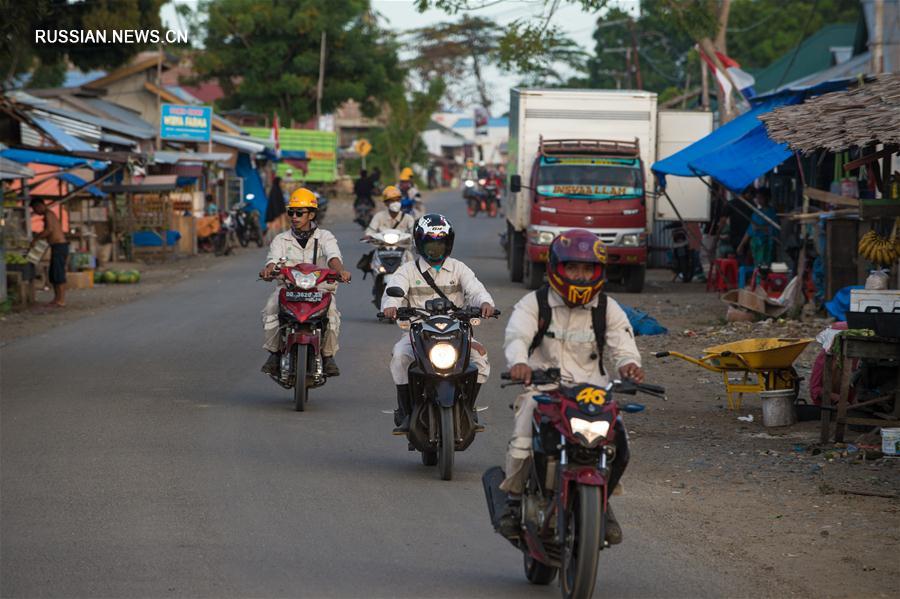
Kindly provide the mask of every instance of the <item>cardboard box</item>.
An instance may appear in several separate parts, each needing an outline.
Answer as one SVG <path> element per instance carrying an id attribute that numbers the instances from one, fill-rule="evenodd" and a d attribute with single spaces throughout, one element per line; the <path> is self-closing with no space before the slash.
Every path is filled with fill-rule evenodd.
<path id="1" fill-rule="evenodd" d="M 754 290 L 742 289 L 737 289 L 727 292 L 721 296 L 722 301 L 730 305 L 746 309 L 758 314 L 768 317 L 776 318 L 782 315 L 788 308 L 770 299 L 761 287 Z"/>

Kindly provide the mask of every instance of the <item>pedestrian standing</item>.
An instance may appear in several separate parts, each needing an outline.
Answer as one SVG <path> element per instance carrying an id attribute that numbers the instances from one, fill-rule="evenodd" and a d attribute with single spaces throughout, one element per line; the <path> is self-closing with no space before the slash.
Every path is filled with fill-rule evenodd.
<path id="1" fill-rule="evenodd" d="M 38 240 L 45 240 L 49 243 L 51 252 L 49 275 L 49 281 L 54 290 L 54 299 L 46 305 L 53 307 L 64 307 L 66 290 L 66 265 L 69 252 L 69 247 L 59 217 L 49 209 L 42 199 L 33 199 L 30 204 L 34 213 L 44 218 L 44 226 L 42 231 L 33 237 L 31 244 L 32 248 Z"/>
<path id="2" fill-rule="evenodd" d="M 756 191 L 755 197 L 757 210 L 752 214 L 749 225 L 738 247 L 738 254 L 749 243 L 750 250 L 755 268 L 767 267 L 772 263 L 774 254 L 774 243 L 776 230 L 768 221 L 778 222 L 777 212 L 769 205 L 770 197 L 768 188 L 761 188 Z"/>

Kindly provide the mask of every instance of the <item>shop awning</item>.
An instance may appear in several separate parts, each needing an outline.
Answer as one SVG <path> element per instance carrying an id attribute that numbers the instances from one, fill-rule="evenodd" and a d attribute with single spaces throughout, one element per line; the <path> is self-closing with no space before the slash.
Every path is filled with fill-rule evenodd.
<path id="1" fill-rule="evenodd" d="M 117 184 L 103 185 L 101 190 L 111 193 L 133 193 L 137 194 L 148 193 L 155 193 L 174 190 L 177 186 L 177 175 L 148 175 L 139 182 L 128 184 Z"/>
<path id="2" fill-rule="evenodd" d="M 0 179 L 7 180 L 26 178 L 32 178 L 35 176 L 35 172 L 31 169 L 17 162 L 0 157 Z"/>
<path id="3" fill-rule="evenodd" d="M 212 138 L 213 142 L 233 148 L 237 149 L 242 152 L 253 154 L 265 153 L 267 147 L 264 143 L 249 137 L 242 137 L 234 136 L 218 133 L 213 133 Z"/>
<path id="4" fill-rule="evenodd" d="M 208 152 L 204 153 L 196 152 L 181 152 L 160 150 L 153 153 L 153 159 L 155 163 L 164 164 L 189 163 L 216 162 L 226 162 L 231 158 L 231 154 L 224 152 Z"/>
<path id="5" fill-rule="evenodd" d="M 88 182 L 74 174 L 66 172 L 62 172 L 54 176 L 57 178 L 71 184 L 77 188 L 85 186 Z M 103 192 L 94 185 L 90 184 L 82 191 L 85 191 L 96 197 L 106 197 L 107 194 Z"/>
<path id="6" fill-rule="evenodd" d="M 91 160 L 84 158 L 63 154 L 56 154 L 35 150 L 31 150 L 11 148 L 0 150 L 0 156 L 22 164 L 34 163 L 69 168 L 86 165 L 95 170 L 102 170 L 109 166 L 107 162 Z"/>
<path id="7" fill-rule="evenodd" d="M 781 106 L 801 103 L 809 97 L 845 88 L 851 80 L 846 79 L 822 83 L 811 87 L 793 88 L 754 98 L 752 106 L 750 110 L 676 153 L 652 165 L 651 169 L 656 176 L 660 186 L 665 188 L 667 175 L 688 177 L 709 176 L 733 192 L 739 193 L 758 178 L 786 160 L 792 154 L 786 144 L 773 142 L 769 137 L 763 123 L 758 117 Z"/>

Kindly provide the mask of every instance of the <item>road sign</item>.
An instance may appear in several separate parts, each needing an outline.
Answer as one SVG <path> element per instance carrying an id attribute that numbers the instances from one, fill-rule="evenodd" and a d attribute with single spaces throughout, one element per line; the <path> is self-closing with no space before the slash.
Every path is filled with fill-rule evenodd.
<path id="1" fill-rule="evenodd" d="M 206 142 L 210 140 L 211 122 L 211 108 L 207 106 L 183 105 L 162 104 L 161 108 L 160 129 L 161 138 L 169 140 L 192 141 L 201 141 Z"/>
<path id="2" fill-rule="evenodd" d="M 364 157 L 371 152 L 372 148 L 371 144 L 368 140 L 364 139 L 360 139 L 355 142 L 354 147 L 356 151 L 360 156 Z"/>

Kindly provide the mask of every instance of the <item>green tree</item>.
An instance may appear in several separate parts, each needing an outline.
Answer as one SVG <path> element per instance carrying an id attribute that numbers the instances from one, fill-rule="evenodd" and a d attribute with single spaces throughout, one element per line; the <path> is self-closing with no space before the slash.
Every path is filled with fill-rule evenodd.
<path id="1" fill-rule="evenodd" d="M 110 36 L 113 29 L 161 29 L 159 11 L 166 0 L 95 0 L 91 2 L 70 2 L 66 0 L 30 0 L 26 2 L 14 0 L 0 0 L 0 13 L 3 23 L 0 33 L 0 75 L 4 88 L 11 87 L 22 74 L 34 72 L 30 87 L 48 87 L 62 84 L 69 63 L 85 71 L 98 68 L 114 68 L 124 64 L 135 55 L 150 46 L 137 44 L 105 44 L 67 45 L 35 44 L 35 30 L 106 30 Z"/>
<path id="2" fill-rule="evenodd" d="M 370 116 L 377 114 L 392 82 L 402 81 L 395 45 L 388 34 L 380 29 L 371 12 L 368 0 L 221 0 L 199 6 L 208 14 L 204 52 L 198 54 L 195 64 L 200 80 L 216 79 L 225 92 L 221 108 L 242 107 L 265 114 L 276 111 L 285 124 L 292 119 L 305 122 L 315 115 L 321 38 L 324 31 L 326 42 L 322 112 L 329 112 L 348 99 L 354 99 L 360 103 L 364 113 Z"/>
<path id="3" fill-rule="evenodd" d="M 373 152 L 367 162 L 372 166 L 379 166 L 385 173 L 392 173 L 398 178 L 401 169 L 414 163 L 422 164 L 427 162 L 428 158 L 425 146 L 421 136 L 438 106 L 445 91 L 445 83 L 440 79 L 433 79 L 425 91 L 417 91 L 405 92 L 401 86 L 395 86 L 391 89 L 387 105 L 389 112 L 386 126 L 371 133 Z"/>

